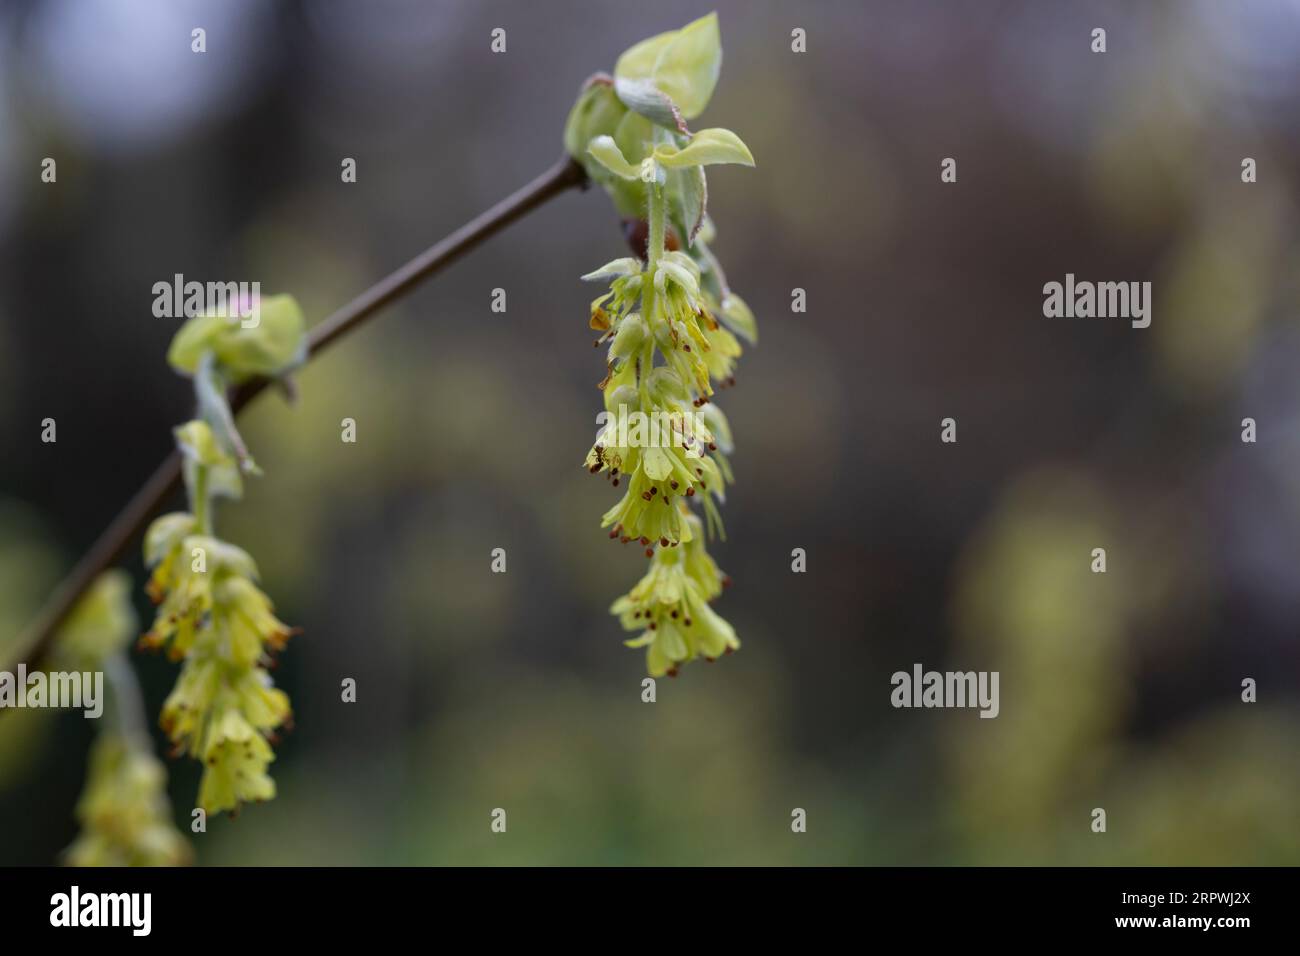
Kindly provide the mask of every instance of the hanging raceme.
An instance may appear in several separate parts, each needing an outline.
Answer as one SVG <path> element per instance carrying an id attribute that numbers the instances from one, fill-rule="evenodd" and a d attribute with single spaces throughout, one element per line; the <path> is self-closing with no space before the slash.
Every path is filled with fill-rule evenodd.
<path id="1" fill-rule="evenodd" d="M 209 813 L 237 809 L 243 802 L 268 800 L 275 796 L 275 784 L 266 770 L 275 757 L 270 744 L 275 731 L 291 720 L 288 697 L 274 686 L 267 666 L 294 631 L 274 615 L 271 602 L 258 586 L 257 566 L 245 551 L 214 536 L 214 500 L 219 497 L 238 499 L 242 494 L 242 475 L 260 473 L 239 434 L 226 396 L 229 388 L 255 377 L 284 377 L 305 357 L 303 315 L 293 298 L 279 295 L 259 302 L 259 320 L 251 326 L 237 317 L 206 315 L 189 319 L 175 335 L 168 357 L 174 369 L 194 379 L 198 417 L 175 429 L 190 509 L 157 518 L 145 534 L 144 557 L 152 572 L 147 591 L 158 608 L 152 628 L 139 639 L 144 648 L 165 648 L 170 659 L 183 662 L 176 686 L 165 702 L 160 723 L 180 753 L 187 753 L 204 763 L 197 805 Z"/>
<path id="2" fill-rule="evenodd" d="M 192 849 L 173 823 L 170 803 L 166 794 L 166 769 L 154 754 L 152 741 L 145 725 L 139 691 L 124 649 L 138 625 L 130 600 L 131 583 L 127 573 L 117 570 L 102 574 L 83 597 L 60 630 L 50 661 L 53 668 L 72 672 L 102 670 L 108 677 L 109 706 L 91 751 L 85 784 L 75 812 L 82 831 L 64 854 L 65 863 L 75 866 L 181 865 L 192 861 Z"/>
<path id="3" fill-rule="evenodd" d="M 711 246 L 717 232 L 708 214 L 706 166 L 724 164 L 755 165 L 750 151 L 736 134 L 720 127 L 692 132 L 686 124 L 705 110 L 722 64 L 717 15 L 713 13 L 682 28 L 638 43 L 619 58 L 613 77 L 599 73 L 586 82 L 565 126 L 565 148 L 610 195 L 625 224 L 635 256 L 613 260 L 582 278 L 610 286 L 590 307 L 590 327 L 601 333 L 595 345 L 608 345 L 603 389 L 606 424 L 586 459 L 586 468 L 624 489 L 622 499 L 603 516 L 611 538 L 640 544 L 652 562 L 648 574 L 610 609 L 626 630 L 643 632 L 626 644 L 646 648 L 650 675 L 675 675 L 681 663 L 700 657 L 711 660 L 740 646 L 732 627 L 708 606 L 729 582 L 705 550 L 704 536 L 723 536 L 719 506 L 733 477 L 726 456 L 732 449 L 726 416 L 711 402 L 715 386 L 732 385 L 742 339 L 756 343 L 755 321 L 745 301 L 731 290 Z"/>

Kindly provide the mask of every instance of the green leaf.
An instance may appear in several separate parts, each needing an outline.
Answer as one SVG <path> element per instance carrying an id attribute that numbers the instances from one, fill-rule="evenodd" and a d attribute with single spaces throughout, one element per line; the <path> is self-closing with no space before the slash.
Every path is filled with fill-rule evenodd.
<path id="1" fill-rule="evenodd" d="M 635 165 L 652 153 L 656 131 L 654 124 L 644 116 L 632 111 L 626 111 L 612 134 L 616 144 L 630 164 Z"/>
<path id="2" fill-rule="evenodd" d="M 656 147 L 655 157 L 660 164 L 670 169 L 675 168 L 731 163 L 752 166 L 756 165 L 749 149 L 734 132 L 720 127 L 700 131 L 692 136 L 687 146 L 679 150 L 669 144 Z"/>
<path id="3" fill-rule="evenodd" d="M 712 13 L 685 26 L 660 54 L 654 69 L 653 79 L 657 86 L 672 99 L 684 117 L 691 119 L 702 113 L 711 98 L 719 76 L 722 56 L 717 14 Z"/>
<path id="4" fill-rule="evenodd" d="M 692 246 L 705 221 L 707 205 L 707 181 L 703 166 L 694 166 L 667 170 L 667 191 L 675 225 L 681 235 L 685 235 L 688 246 Z"/>
<path id="5" fill-rule="evenodd" d="M 586 160 L 587 145 L 597 136 L 614 134 L 624 116 L 629 114 L 627 107 L 619 100 L 614 90 L 612 79 L 607 75 L 597 75 L 588 80 L 578 97 L 567 119 L 564 132 L 564 145 L 568 154 L 581 162 Z"/>
<path id="6" fill-rule="evenodd" d="M 678 130 L 684 133 L 688 131 L 684 117 L 671 99 L 650 80 L 633 80 L 620 78 L 615 81 L 616 92 L 622 102 L 635 112 L 649 119 L 660 126 Z"/>
<path id="7" fill-rule="evenodd" d="M 650 79 L 661 55 L 676 38 L 680 30 L 671 30 L 639 42 L 624 52 L 615 63 L 615 78 Z"/>
<path id="8" fill-rule="evenodd" d="M 239 316 L 201 315 L 190 319 L 178 330 L 169 348 L 168 361 L 178 372 L 194 376 L 204 353 L 211 351 L 225 374 L 234 384 L 257 375 L 275 376 L 300 363 L 305 357 L 304 319 L 296 301 L 288 294 L 261 298 L 256 305 L 256 314 L 243 319 Z"/>
<path id="9" fill-rule="evenodd" d="M 218 361 L 234 382 L 255 376 L 276 376 L 301 363 L 305 358 L 305 323 L 300 307 L 291 295 L 277 295 L 263 298 L 257 304 L 257 324 L 247 328 L 241 322 L 223 331 L 214 342 L 214 352 Z"/>
<path id="10" fill-rule="evenodd" d="M 595 138 L 590 142 L 587 148 L 588 153 L 594 158 L 606 169 L 625 180 L 636 180 L 639 176 L 639 165 L 634 165 L 627 160 L 612 137 L 608 135 L 603 135 Z"/>
<path id="11" fill-rule="evenodd" d="M 616 89 L 621 100 L 633 109 L 667 127 L 680 126 L 677 117 L 691 119 L 703 112 L 712 95 L 719 75 L 722 55 L 717 14 L 712 13 L 676 31 L 661 34 L 636 44 L 620 57 L 615 68 Z"/>
<path id="12" fill-rule="evenodd" d="M 167 358 L 169 363 L 180 373 L 194 375 L 203 353 L 211 349 L 214 340 L 226 326 L 229 320 L 219 316 L 203 315 L 188 319 L 175 334 L 170 345 Z"/>

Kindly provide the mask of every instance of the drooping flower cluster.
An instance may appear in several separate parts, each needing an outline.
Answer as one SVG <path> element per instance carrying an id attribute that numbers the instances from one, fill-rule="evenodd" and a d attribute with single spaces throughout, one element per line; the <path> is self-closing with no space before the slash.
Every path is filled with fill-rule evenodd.
<path id="1" fill-rule="evenodd" d="M 275 796 L 275 784 L 266 770 L 274 758 L 270 739 L 292 718 L 288 697 L 274 686 L 267 667 L 294 631 L 276 617 L 269 599 L 259 588 L 257 567 L 247 552 L 213 535 L 213 499 L 242 495 L 242 475 L 258 471 L 236 431 L 226 397 L 227 388 L 256 375 L 283 376 L 303 359 L 303 321 L 294 300 L 284 295 L 260 302 L 260 322 L 250 327 L 237 317 L 201 316 L 186 322 L 175 338 L 168 358 L 177 370 L 194 377 L 200 416 L 174 430 L 181 455 L 191 510 L 160 516 L 146 532 L 145 563 L 153 569 L 147 592 L 158 607 L 152 628 L 140 638 L 142 647 L 165 648 L 169 658 L 183 662 L 181 674 L 162 711 L 161 724 L 178 750 L 201 760 L 204 767 L 197 804 L 208 812 L 237 809 L 243 802 L 268 800 Z"/>
<path id="2" fill-rule="evenodd" d="M 622 498 L 602 519 L 612 538 L 641 545 L 652 560 L 649 573 L 611 608 L 626 629 L 644 632 L 627 644 L 646 648 L 650 675 L 676 674 L 679 664 L 700 657 L 711 660 L 740 646 L 732 628 L 709 607 L 726 582 L 704 548 L 702 523 L 691 507 L 698 504 L 710 536 L 723 534 L 719 510 L 732 475 L 726 456 L 732 449 L 727 419 L 712 401 L 716 386 L 732 385 L 741 339 L 756 341 L 755 321 L 746 303 L 731 290 L 710 245 L 716 233 L 708 214 L 705 166 L 728 163 L 753 166 L 752 154 L 738 136 L 723 128 L 691 132 L 686 122 L 703 111 L 716 84 L 721 58 L 716 14 L 635 45 L 620 57 L 613 77 L 598 75 L 588 81 L 570 115 L 565 134 L 566 148 L 610 194 L 623 217 L 635 256 L 615 260 L 582 278 L 609 284 L 609 290 L 591 303 L 589 326 L 601 333 L 596 346 L 608 344 L 604 390 L 605 424 L 584 464 L 624 490 Z"/>
<path id="3" fill-rule="evenodd" d="M 144 725 L 138 688 L 123 649 L 138 625 L 130 601 L 130 581 L 125 572 L 113 571 L 100 576 L 70 614 L 55 642 L 52 665 L 71 670 L 102 670 L 107 674 L 111 705 L 91 751 L 86 781 L 75 812 L 82 831 L 64 854 L 64 861 L 73 866 L 172 866 L 190 863 L 192 849 L 175 825 L 166 791 L 166 769 L 153 753 L 152 742 Z"/>
<path id="4" fill-rule="evenodd" d="M 193 850 L 171 820 L 171 807 L 166 795 L 166 772 L 162 763 L 152 753 L 121 733 L 108 731 L 100 734 L 92 748 L 87 782 L 76 807 L 76 816 L 83 830 L 65 853 L 65 862 L 72 866 L 174 866 L 189 864 Z"/>

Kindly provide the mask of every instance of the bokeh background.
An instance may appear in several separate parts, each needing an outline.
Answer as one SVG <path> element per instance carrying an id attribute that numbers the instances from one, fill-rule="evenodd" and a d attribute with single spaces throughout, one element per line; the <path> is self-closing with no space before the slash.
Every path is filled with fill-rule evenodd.
<path id="1" fill-rule="evenodd" d="M 283 618 L 302 626 L 276 674 L 295 702 L 296 728 L 278 750 L 278 797 L 194 838 L 200 864 L 581 863 L 1275 864 L 1300 862 L 1300 281 L 1300 6 L 1293 2 L 719 2 L 725 54 L 721 83 L 701 123 L 735 128 L 754 150 L 757 169 L 720 168 L 709 180 L 718 251 L 762 331 L 723 400 L 738 442 L 719 563 L 737 580 L 719 606 L 745 641 L 740 654 L 659 682 L 657 704 L 640 702 L 643 663 L 606 609 L 643 572 L 644 558 L 609 542 L 597 523 L 616 493 L 581 469 L 600 404 L 581 273 L 626 252 L 608 201 L 597 191 L 566 194 L 473 253 L 301 373 L 298 405 L 270 396 L 248 413 L 245 433 L 267 475 L 218 515 L 220 533 L 254 553 Z M 189 416 L 188 386 L 163 361 L 176 322 L 152 317 L 152 283 L 172 277 L 260 280 L 264 293 L 292 292 L 313 321 L 550 165 L 578 85 L 636 41 L 709 12 L 698 2 L 261 2 L 257 0 L 5 0 L 0 20 L 0 644 L 12 640 L 63 574 L 170 447 L 170 427 Z M 0 863 L 51 863 L 70 841 L 93 725 L 76 714 L 0 715 Z M 889 675 L 919 662 L 928 668 L 1001 671 L 1001 715 L 891 708 Z M 1043 318 L 1041 287 L 1070 271 L 1082 279 L 1154 282 L 1154 323 Z M 132 654 L 153 716 L 176 676 L 164 658 Z M 186 830 L 199 767 L 169 761 L 176 818 Z M 940 184 L 940 159 L 958 158 L 958 184 Z M 508 549 L 508 573 L 488 573 L 491 548 Z M 958 444 L 940 444 L 940 419 L 958 420 Z M 508 835 L 489 833 L 493 807 L 508 810 Z M 1089 573 L 1092 548 L 1107 548 L 1109 573 Z M 58 184 L 39 181 L 44 156 L 58 158 Z M 357 159 L 359 182 L 340 183 L 341 158 Z M 1089 52 L 1094 26 L 1108 29 L 1108 53 Z M 358 443 L 339 442 L 341 418 L 358 421 Z M 1108 810 L 1108 833 L 1090 832 L 1092 807 Z M 342 678 L 358 680 L 358 703 L 340 703 Z M 208 53 L 190 53 L 192 27 L 206 28 Z M 808 810 L 808 833 L 790 833 L 793 807 Z M 58 443 L 40 443 L 42 418 L 57 419 Z M 1244 677 L 1259 681 L 1258 704 L 1239 700 Z M 1241 183 L 1242 157 L 1258 161 L 1258 183 Z M 1258 443 L 1239 440 L 1244 416 L 1258 420 Z M 507 313 L 489 311 L 492 288 L 507 289 Z M 507 29 L 507 54 L 488 51 L 496 26 Z M 807 54 L 790 52 L 792 28 L 807 30 Z M 794 547 L 807 549 L 808 572 L 790 573 Z M 807 290 L 807 313 L 791 313 L 792 288 Z"/>

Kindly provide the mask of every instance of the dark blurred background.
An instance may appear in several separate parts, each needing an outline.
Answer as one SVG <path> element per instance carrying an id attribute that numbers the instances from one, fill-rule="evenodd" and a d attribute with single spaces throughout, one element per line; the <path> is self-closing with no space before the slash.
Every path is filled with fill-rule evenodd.
<path id="1" fill-rule="evenodd" d="M 301 373 L 298 405 L 270 396 L 248 413 L 245 434 L 266 474 L 219 514 L 219 533 L 253 552 L 283 619 L 302 626 L 276 675 L 295 703 L 296 729 L 277 750 L 278 798 L 194 838 L 199 863 L 1139 863 L 1300 863 L 1300 537 L 1300 269 L 1300 6 L 1294 2 L 832 2 L 805 5 L 719 0 L 725 66 L 701 126 L 730 126 L 753 148 L 757 169 L 719 168 L 709 179 L 719 256 L 759 319 L 761 338 L 721 400 L 736 433 L 735 482 L 716 559 L 737 581 L 718 606 L 745 641 L 740 654 L 660 682 L 656 705 L 640 702 L 644 662 L 606 610 L 644 571 L 644 558 L 608 542 L 598 520 L 616 493 L 581 470 L 601 405 L 581 274 L 626 251 L 608 200 L 597 191 L 565 194 L 473 253 Z M 0 26 L 0 644 L 11 639 L 171 445 L 171 427 L 189 417 L 189 385 L 164 363 L 175 321 L 152 316 L 152 284 L 173 277 L 260 280 L 264 294 L 292 292 L 313 322 L 551 164 L 577 87 L 634 42 L 709 12 L 701 2 L 342 2 L 5 0 Z M 0 863 L 49 863 L 70 841 L 93 723 L 74 715 L 22 712 L 0 718 Z M 890 674 L 925 667 L 1001 671 L 1001 715 L 890 708 Z M 1041 286 L 1070 272 L 1082 279 L 1154 283 L 1154 322 L 1044 318 Z M 133 654 L 153 716 L 177 672 L 162 657 Z M 187 830 L 199 767 L 169 761 L 177 819 Z M 509 573 L 489 574 L 491 548 L 507 548 Z M 492 808 L 508 809 L 508 836 L 489 833 Z M 940 444 L 940 419 L 958 420 L 958 444 Z M 1092 548 L 1107 548 L 1109 573 L 1090 574 Z M 342 678 L 358 679 L 358 703 L 339 702 Z M 1107 808 L 1108 833 L 1090 833 L 1092 807 Z M 958 159 L 958 183 L 940 183 L 942 158 Z M 357 444 L 339 442 L 341 418 L 358 421 Z M 793 807 L 808 810 L 808 833 L 789 832 Z M 489 52 L 492 28 L 507 29 L 507 54 Z M 1240 702 L 1243 678 L 1259 681 L 1259 703 Z M 807 549 L 808 573 L 790 573 L 793 547 Z M 357 159 L 358 183 L 340 182 L 342 158 Z M 58 184 L 40 182 L 45 156 L 57 158 Z M 1106 28 L 1108 53 L 1090 52 L 1092 28 Z M 57 419 L 58 443 L 40 443 L 44 417 Z M 207 30 L 207 54 L 190 52 L 193 27 Z M 1258 183 L 1241 182 L 1242 158 L 1258 161 Z M 1258 420 L 1258 443 L 1240 441 L 1245 416 Z M 507 289 L 507 313 L 489 311 L 494 287 Z M 793 28 L 807 30 L 807 54 L 790 52 Z M 807 290 L 807 313 L 790 312 L 794 287 Z"/>

